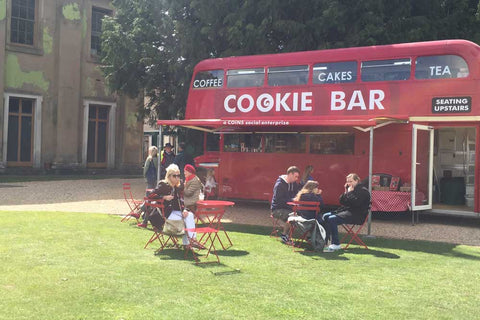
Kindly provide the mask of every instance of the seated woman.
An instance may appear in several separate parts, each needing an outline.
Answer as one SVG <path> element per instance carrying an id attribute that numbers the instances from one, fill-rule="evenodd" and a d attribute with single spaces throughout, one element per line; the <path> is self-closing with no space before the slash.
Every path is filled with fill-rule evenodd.
<path id="1" fill-rule="evenodd" d="M 322 190 L 318 188 L 319 184 L 317 181 L 308 180 L 293 200 L 296 201 L 307 201 L 320 202 L 320 209 L 324 206 L 322 195 L 321 197 Z M 315 210 L 309 210 L 307 211 L 300 211 L 297 213 L 305 219 L 315 219 Z"/>
<path id="2" fill-rule="evenodd" d="M 327 228 L 327 240 L 330 234 L 331 237 L 331 244 L 327 249 L 327 253 L 341 249 L 338 233 L 338 225 L 347 223 L 348 224 L 363 224 L 368 213 L 370 202 L 370 194 L 367 188 L 360 183 L 360 178 L 356 173 L 352 173 L 346 176 L 345 191 L 341 196 L 339 200 L 341 205 L 335 212 L 330 212 L 323 215 L 323 219 Z"/>
<path id="3" fill-rule="evenodd" d="M 199 199 L 199 196 L 203 186 L 200 180 L 196 174 L 196 169 L 192 165 L 188 164 L 184 167 L 185 182 L 184 189 L 184 203 L 186 208 L 191 211 L 196 212 L 196 203 Z"/>
<path id="4" fill-rule="evenodd" d="M 171 164 L 166 169 L 165 179 L 160 181 L 155 189 L 147 196 L 152 199 L 157 199 L 161 198 L 164 199 L 164 215 L 167 220 L 183 220 L 187 229 L 195 228 L 194 214 L 187 210 L 183 210 L 183 200 L 181 197 L 181 191 L 183 191 L 183 185 L 180 178 L 180 171 L 177 165 Z M 196 237 L 195 232 L 190 232 L 189 230 L 188 235 L 183 235 L 182 241 L 183 245 L 189 245 L 189 239 L 193 240 L 191 246 L 203 248 L 200 244 L 195 241 Z"/>

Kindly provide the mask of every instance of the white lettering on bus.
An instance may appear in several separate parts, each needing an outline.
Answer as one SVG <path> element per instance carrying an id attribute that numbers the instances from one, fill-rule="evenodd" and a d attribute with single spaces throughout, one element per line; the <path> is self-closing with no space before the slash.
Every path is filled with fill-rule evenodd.
<path id="1" fill-rule="evenodd" d="M 297 91 L 293 93 L 289 92 L 286 93 L 278 93 L 273 96 L 271 94 L 265 93 L 258 96 L 256 102 L 250 94 L 244 94 L 237 98 L 237 95 L 232 94 L 227 96 L 224 100 L 224 109 L 230 113 L 235 113 L 237 110 L 243 113 L 248 113 L 255 107 L 261 112 L 270 112 L 275 106 L 275 111 L 279 112 L 283 110 L 288 112 L 293 111 L 312 111 L 313 102 L 312 98 L 313 92 L 301 92 L 300 95 Z M 230 105 L 232 100 L 235 102 L 233 106 Z M 247 103 L 244 103 L 245 99 Z"/>
<path id="2" fill-rule="evenodd" d="M 444 99 L 436 99 L 436 105 L 457 104 L 468 104 L 468 99 L 466 98 L 446 98 Z"/>
<path id="3" fill-rule="evenodd" d="M 318 78 L 320 82 L 324 82 L 326 81 L 333 82 L 348 81 L 352 80 L 352 71 L 343 71 L 341 72 L 331 72 L 325 73 L 323 72 L 319 73 Z"/>
<path id="4" fill-rule="evenodd" d="M 222 79 L 206 79 L 202 80 L 194 80 L 193 87 L 196 88 L 216 87 L 221 87 L 222 85 Z"/>
<path id="5" fill-rule="evenodd" d="M 430 72 L 430 76 L 442 76 L 446 75 L 446 74 L 451 76 L 451 72 L 448 65 L 446 66 L 429 66 Z"/>
<path id="6" fill-rule="evenodd" d="M 250 95 L 246 94 L 245 94 L 241 96 L 240 97 L 238 100 L 237 106 L 240 111 L 245 113 L 249 112 L 253 109 L 254 105 L 254 101 L 252 97 Z M 247 108 L 244 108 L 242 104 L 243 100 L 244 100 L 247 99 L 249 103 Z"/>
<path id="7" fill-rule="evenodd" d="M 349 100 L 348 107 L 345 101 L 346 96 L 345 92 L 341 91 L 331 91 L 331 110 L 337 111 L 340 110 L 344 110 L 347 106 L 347 110 L 351 110 L 355 107 L 358 107 L 362 110 L 367 110 L 367 107 L 361 91 L 359 90 L 355 90 Z M 380 110 L 384 110 L 384 107 L 382 103 L 385 97 L 385 94 L 383 90 L 369 90 L 368 110 L 374 110 L 376 106 Z"/>

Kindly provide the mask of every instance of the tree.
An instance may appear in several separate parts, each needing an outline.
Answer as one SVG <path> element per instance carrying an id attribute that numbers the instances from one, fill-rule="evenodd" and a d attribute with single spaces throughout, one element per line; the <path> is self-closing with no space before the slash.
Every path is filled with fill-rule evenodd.
<path id="1" fill-rule="evenodd" d="M 195 64 L 203 59 L 219 57 L 371 45 L 456 38 L 461 38 L 480 43 L 480 2 L 476 0 L 306 0 L 300 1 L 293 0 L 111 0 L 117 12 L 115 16 L 104 20 L 102 59 L 105 74 L 111 89 L 134 96 L 143 93 L 149 98 L 149 104 L 140 108 L 139 117 L 148 116 L 154 118 L 181 118 L 184 112 L 189 83 Z"/>

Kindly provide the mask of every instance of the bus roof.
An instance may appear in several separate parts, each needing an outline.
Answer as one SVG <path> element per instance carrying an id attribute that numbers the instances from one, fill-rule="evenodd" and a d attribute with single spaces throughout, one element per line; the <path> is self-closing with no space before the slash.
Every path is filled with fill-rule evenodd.
<path id="1" fill-rule="evenodd" d="M 395 57 L 423 55 L 438 54 L 440 48 L 443 54 L 458 54 L 458 52 L 467 52 L 474 56 L 480 56 L 480 46 L 468 40 L 456 40 L 444 40 L 420 42 L 385 45 L 331 49 L 270 54 L 241 56 L 236 56 L 221 58 L 206 59 L 198 63 L 195 68 L 195 71 L 217 69 L 222 68 L 226 69 L 262 66 L 275 66 L 292 65 L 302 63 L 314 63 L 319 62 L 319 57 L 324 62 L 328 62 L 354 60 L 364 60 L 385 59 Z"/>

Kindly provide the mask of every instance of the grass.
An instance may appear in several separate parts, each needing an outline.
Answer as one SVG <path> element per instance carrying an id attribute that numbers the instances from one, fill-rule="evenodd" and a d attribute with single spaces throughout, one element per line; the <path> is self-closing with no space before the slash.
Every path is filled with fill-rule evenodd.
<path id="1" fill-rule="evenodd" d="M 480 311 L 478 291 L 480 248 L 442 243 L 380 239 L 367 239 L 370 250 L 355 247 L 340 253 L 295 253 L 274 238 L 269 238 L 269 228 L 229 224 L 225 225 L 235 246 L 219 253 L 222 264 L 195 265 L 192 259 L 185 260 L 181 250 L 168 249 L 159 255 L 154 255 L 155 246 L 142 249 L 151 232 L 120 221 L 120 217 L 107 215 L 53 212 L 0 212 L 0 271 L 0 319 L 258 319 L 475 319 Z"/>

